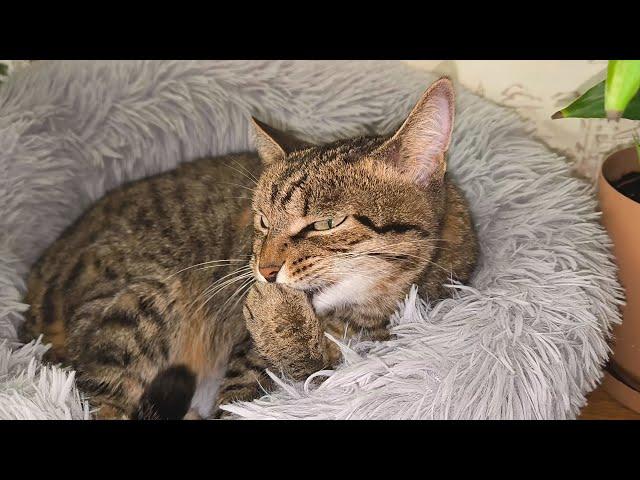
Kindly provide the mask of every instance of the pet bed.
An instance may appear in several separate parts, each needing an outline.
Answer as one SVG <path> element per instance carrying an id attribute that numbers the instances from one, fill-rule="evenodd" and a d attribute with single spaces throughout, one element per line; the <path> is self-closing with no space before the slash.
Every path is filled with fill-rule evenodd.
<path id="1" fill-rule="evenodd" d="M 600 225 L 591 186 L 571 176 L 567 162 L 537 141 L 516 114 L 457 86 L 457 111 L 448 171 L 462 186 L 470 202 L 482 249 L 477 271 L 469 286 L 452 285 L 453 297 L 432 305 L 411 292 L 392 319 L 394 339 L 382 343 L 358 342 L 342 346 L 346 361 L 334 370 L 317 373 L 327 378 L 321 385 L 278 378 L 279 389 L 255 401 L 230 405 L 226 408 L 239 418 L 317 419 L 573 419 L 600 378 L 608 353 L 607 341 L 612 324 L 619 321 L 618 307 L 622 299 L 607 235 Z M 400 62 L 189 61 L 61 62 L 42 61 L 12 75 L 0 89 L 0 338 L 6 339 L 0 344 L 0 418 L 91 418 L 90 404 L 76 388 L 72 371 L 40 362 L 46 347 L 37 340 L 21 347 L 16 341 L 16 329 L 27 306 L 21 302 L 29 266 L 60 232 L 108 190 L 122 183 L 176 167 L 178 163 L 200 157 L 250 149 L 248 119 L 251 114 L 277 127 L 293 130 L 303 139 L 319 142 L 350 136 L 393 131 L 435 77 Z"/>

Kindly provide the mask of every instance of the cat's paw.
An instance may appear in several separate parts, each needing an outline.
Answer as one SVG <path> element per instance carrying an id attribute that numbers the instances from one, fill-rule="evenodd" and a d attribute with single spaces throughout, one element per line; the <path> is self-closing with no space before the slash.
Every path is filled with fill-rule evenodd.
<path id="1" fill-rule="evenodd" d="M 258 322 L 262 323 L 274 321 L 283 326 L 289 324 L 294 328 L 304 322 L 305 319 L 315 319 L 314 311 L 304 292 L 278 284 L 272 283 L 256 282 L 247 295 L 245 305 L 246 309 L 245 314 L 249 314 L 248 322 Z"/>
<path id="2" fill-rule="evenodd" d="M 301 378 L 323 367 L 325 362 L 322 344 L 324 337 L 320 324 L 307 297 L 303 292 L 280 285 L 259 282 L 253 286 L 247 297 L 243 311 L 248 329 L 252 336 L 258 352 L 273 365 L 295 378 Z"/>

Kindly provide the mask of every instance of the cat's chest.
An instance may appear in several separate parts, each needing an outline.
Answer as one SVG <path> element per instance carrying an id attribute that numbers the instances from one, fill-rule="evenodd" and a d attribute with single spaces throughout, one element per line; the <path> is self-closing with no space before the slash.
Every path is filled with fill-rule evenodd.
<path id="1" fill-rule="evenodd" d="M 231 286 L 227 289 L 222 288 L 218 293 L 220 298 L 215 294 L 221 279 L 226 280 L 223 275 L 217 280 L 201 275 L 192 275 L 189 281 L 174 281 L 171 290 L 176 324 L 173 337 L 175 357 L 174 361 L 188 366 L 199 379 L 203 379 L 225 362 L 227 356 L 234 343 L 243 333 L 240 301 L 230 294 Z"/>
<path id="2" fill-rule="evenodd" d="M 212 411 L 218 390 L 224 377 L 226 365 L 231 350 L 244 333 L 244 325 L 240 310 L 241 306 L 233 301 L 229 291 L 222 288 L 219 299 L 212 293 L 221 283 L 212 277 L 192 275 L 192 282 L 180 282 L 178 286 L 174 286 L 175 309 L 179 312 L 177 328 L 173 337 L 174 355 L 173 362 L 186 366 L 196 375 L 196 390 L 190 407 L 205 419 Z M 218 280 L 226 280 L 222 274 Z"/>

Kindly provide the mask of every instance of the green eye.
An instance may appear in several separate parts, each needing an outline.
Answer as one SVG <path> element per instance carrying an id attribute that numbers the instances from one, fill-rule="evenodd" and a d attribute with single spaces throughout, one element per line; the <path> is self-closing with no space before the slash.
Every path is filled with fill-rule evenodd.
<path id="1" fill-rule="evenodd" d="M 319 231 L 328 230 L 336 227 L 342 223 L 346 218 L 346 216 L 342 216 L 344 217 L 331 218 L 319 221 L 313 223 L 313 229 Z"/>

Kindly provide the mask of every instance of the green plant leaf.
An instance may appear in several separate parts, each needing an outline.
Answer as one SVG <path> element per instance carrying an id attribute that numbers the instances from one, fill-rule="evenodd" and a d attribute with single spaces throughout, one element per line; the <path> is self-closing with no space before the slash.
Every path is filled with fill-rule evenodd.
<path id="1" fill-rule="evenodd" d="M 605 103 L 605 81 L 602 81 L 590 89 L 566 107 L 554 114 L 551 118 L 606 118 L 604 103 Z M 636 120 L 640 120 L 640 94 L 636 94 L 629 103 L 623 113 L 622 118 Z"/>
<path id="2" fill-rule="evenodd" d="M 605 87 L 605 109 L 607 113 L 607 117 L 612 119 L 619 118 L 628 105 L 629 101 L 637 94 L 640 87 L 640 60 L 610 60 L 608 63 L 607 77 Z"/>

